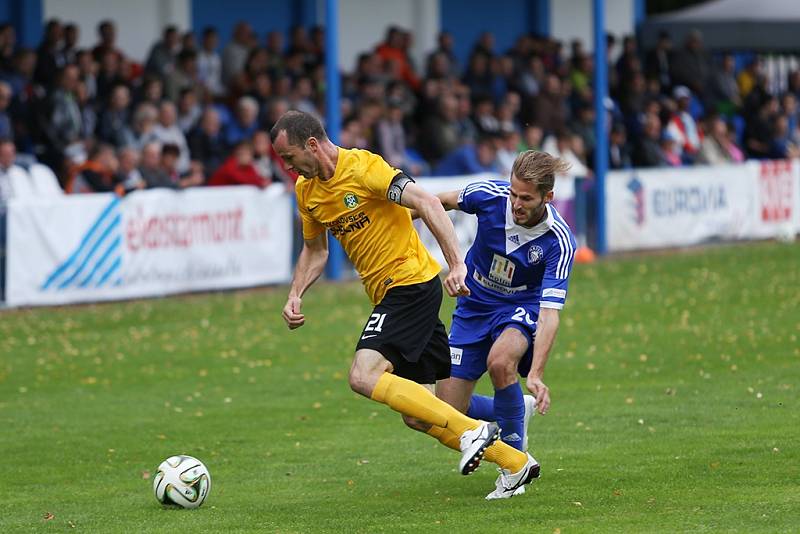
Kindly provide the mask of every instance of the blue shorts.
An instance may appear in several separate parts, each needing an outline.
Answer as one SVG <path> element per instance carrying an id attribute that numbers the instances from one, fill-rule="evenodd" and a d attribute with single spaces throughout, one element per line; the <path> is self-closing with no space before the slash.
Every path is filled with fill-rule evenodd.
<path id="1" fill-rule="evenodd" d="M 449 337 L 451 356 L 451 376 L 471 381 L 478 380 L 487 370 L 487 360 L 491 346 L 506 328 L 516 328 L 529 340 L 529 346 L 518 366 L 518 370 L 521 376 L 527 376 L 531 367 L 538 312 L 538 307 L 502 306 L 491 310 L 480 312 L 458 307 L 454 314 Z"/>

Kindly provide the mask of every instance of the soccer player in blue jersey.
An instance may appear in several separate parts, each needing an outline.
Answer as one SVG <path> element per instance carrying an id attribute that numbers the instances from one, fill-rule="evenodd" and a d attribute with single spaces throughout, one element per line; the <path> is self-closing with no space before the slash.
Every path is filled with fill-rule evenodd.
<path id="1" fill-rule="evenodd" d="M 545 366 L 559 326 L 559 312 L 564 306 L 576 243 L 572 232 L 552 204 L 555 175 L 569 170 L 567 163 L 546 153 L 529 150 L 520 154 L 513 165 L 510 182 L 487 181 L 470 184 L 462 190 L 440 193 L 438 197 L 446 209 L 456 209 L 478 216 L 478 228 L 475 240 L 466 257 L 468 296 L 459 296 L 450 331 L 451 361 L 451 377 L 437 383 L 437 395 L 473 418 L 497 422 L 502 429 L 501 439 L 518 450 L 527 449 L 525 401 L 516 374 L 527 377 L 527 387 L 533 395 L 528 404 L 530 416 L 537 404 L 540 414 L 546 413 L 550 405 L 549 389 L 543 381 Z M 502 468 L 495 488 L 486 499 L 507 498 L 524 492 L 524 485 L 516 487 Z M 475 383 L 488 370 L 495 389 L 494 398 L 473 395 Z"/>

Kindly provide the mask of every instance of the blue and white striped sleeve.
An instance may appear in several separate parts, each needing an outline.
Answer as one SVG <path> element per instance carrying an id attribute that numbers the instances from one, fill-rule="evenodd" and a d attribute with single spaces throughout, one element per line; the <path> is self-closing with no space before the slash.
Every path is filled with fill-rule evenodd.
<path id="1" fill-rule="evenodd" d="M 488 200 L 493 200 L 499 197 L 508 197 L 508 183 L 497 181 L 482 181 L 472 183 L 466 186 L 459 194 L 458 199 L 459 209 L 467 213 L 476 214 L 481 211 L 481 205 Z"/>
<path id="2" fill-rule="evenodd" d="M 540 303 L 540 308 L 562 309 L 566 301 L 568 286 L 568 280 L 572 267 L 576 246 L 576 242 L 569 228 L 560 221 L 556 221 L 551 229 L 555 237 L 545 256 L 546 263 L 544 276 L 542 282 L 542 293 Z"/>

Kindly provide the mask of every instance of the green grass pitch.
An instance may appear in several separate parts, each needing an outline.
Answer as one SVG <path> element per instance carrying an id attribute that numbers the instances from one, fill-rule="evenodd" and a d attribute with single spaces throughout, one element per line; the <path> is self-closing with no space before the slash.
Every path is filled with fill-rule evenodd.
<path id="1" fill-rule="evenodd" d="M 552 391 L 552 412 L 533 419 L 531 445 L 543 474 L 524 496 L 501 502 L 484 501 L 497 476 L 489 464 L 468 478 L 456 473 L 458 456 L 430 438 L 404 428 L 398 414 L 349 392 L 346 378 L 356 337 L 371 310 L 358 284 L 319 284 L 305 297 L 306 326 L 290 334 L 280 316 L 286 288 L 66 308 L 7 311 L 0 315 L 0 532 L 447 532 L 616 532 L 798 532 L 800 520 L 800 245 L 761 243 L 662 255 L 611 259 L 574 269 L 569 300 L 545 379 Z M 203 507 L 192 512 L 161 507 L 152 495 L 152 473 L 163 459 L 178 452 L 198 456 L 212 474 L 212 492 Z M 441 316 L 448 317 L 454 302 L 447 298 Z"/>

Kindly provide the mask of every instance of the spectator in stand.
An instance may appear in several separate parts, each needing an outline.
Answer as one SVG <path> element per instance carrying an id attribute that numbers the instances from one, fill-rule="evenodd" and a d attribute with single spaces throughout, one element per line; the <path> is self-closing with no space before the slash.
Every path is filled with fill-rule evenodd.
<path id="1" fill-rule="evenodd" d="M 166 97 L 176 103 L 182 91 L 186 89 L 191 89 L 199 84 L 197 73 L 197 55 L 195 51 L 191 50 L 182 50 L 177 56 L 176 67 L 166 75 L 164 84 Z"/>
<path id="2" fill-rule="evenodd" d="M 195 161 L 185 172 L 180 170 L 179 165 L 181 154 L 180 148 L 175 143 L 167 143 L 162 146 L 161 155 L 161 168 L 168 178 L 170 183 L 176 187 L 182 189 L 202 185 L 205 181 L 201 165 Z"/>
<path id="3" fill-rule="evenodd" d="M 119 61 L 123 61 L 124 55 L 116 46 L 116 28 L 115 23 L 111 20 L 106 19 L 100 22 L 97 27 L 97 31 L 99 39 L 98 43 L 92 50 L 92 54 L 96 63 L 100 63 L 107 52 L 111 52 L 117 55 Z"/>
<path id="4" fill-rule="evenodd" d="M 61 50 L 63 35 L 63 28 L 60 22 L 56 19 L 51 19 L 46 25 L 44 31 L 44 35 L 37 51 L 36 69 L 34 75 L 34 81 L 49 90 L 53 86 L 56 81 L 56 76 L 65 65 L 64 59 L 61 54 Z"/>
<path id="5" fill-rule="evenodd" d="M 711 83 L 711 98 L 713 102 L 713 108 L 719 113 L 725 116 L 729 117 L 735 114 L 742 105 L 742 100 L 740 96 L 735 74 L 735 57 L 731 54 L 727 54 L 723 57 L 719 66 L 713 71 Z"/>
<path id="6" fill-rule="evenodd" d="M 143 149 L 145 145 L 157 140 L 155 132 L 159 114 L 157 108 L 149 103 L 146 102 L 139 105 L 134 113 L 132 124 L 132 130 L 134 141 L 133 145 L 137 148 Z"/>
<path id="7" fill-rule="evenodd" d="M 455 150 L 461 143 L 459 136 L 458 111 L 458 101 L 450 94 L 445 94 L 440 97 L 438 105 L 438 112 L 430 117 L 423 123 L 418 144 L 423 156 L 426 160 L 435 164 L 448 154 Z"/>
<path id="8" fill-rule="evenodd" d="M 192 160 L 202 164 L 206 174 L 212 175 L 225 159 L 226 147 L 221 131 L 220 121 L 218 112 L 213 107 L 208 107 L 203 112 L 198 126 L 189 134 L 188 141 Z"/>
<path id="9" fill-rule="evenodd" d="M 700 148 L 703 137 L 703 133 L 689 111 L 692 95 L 691 91 L 686 86 L 677 86 L 672 93 L 677 103 L 677 110 L 670 119 L 667 129 L 670 133 L 670 138 L 675 140 L 678 144 L 681 157 L 688 162 L 692 162 Z"/>
<path id="10" fill-rule="evenodd" d="M 162 79 L 175 68 L 175 63 L 180 45 L 180 35 L 176 26 L 170 25 L 164 28 L 162 35 L 162 39 L 153 45 L 149 54 L 145 67 L 145 72 Z"/>
<path id="11" fill-rule="evenodd" d="M 0 72 L 7 72 L 13 70 L 14 64 L 14 55 L 16 51 L 16 32 L 14 26 L 9 23 L 2 23 L 0 26 Z"/>
<path id="12" fill-rule="evenodd" d="M 269 178 L 262 177 L 258 172 L 254 164 L 254 158 L 252 144 L 248 141 L 242 141 L 234 147 L 233 153 L 217 171 L 213 174 L 208 183 L 211 186 L 242 185 L 252 185 L 262 188 L 266 187 L 272 183 L 271 177 Z"/>
<path id="13" fill-rule="evenodd" d="M 227 87 L 243 70 L 244 66 L 253 44 L 252 28 L 247 22 L 241 21 L 236 24 L 231 41 L 224 47 L 222 58 L 222 83 Z"/>
<path id="14" fill-rule="evenodd" d="M 442 61 L 434 57 L 439 56 L 446 60 L 447 74 L 440 77 L 450 77 L 455 78 L 459 76 L 460 72 L 460 68 L 458 59 L 454 51 L 454 40 L 452 34 L 443 30 L 437 38 L 438 47 L 428 56 L 427 63 L 430 72 L 430 66 L 436 61 Z M 428 78 L 432 77 L 429 73 Z"/>
<path id="15" fill-rule="evenodd" d="M 545 85 L 541 94 L 535 99 L 531 115 L 523 119 L 523 122 L 531 122 L 541 126 L 546 133 L 551 133 L 565 129 L 567 116 L 567 108 L 560 79 L 555 75 L 551 74 L 546 77 Z"/>
<path id="16" fill-rule="evenodd" d="M 684 162 L 683 155 L 684 154 L 681 147 L 681 139 L 672 131 L 667 129 L 662 132 L 662 136 L 660 141 L 660 145 L 663 161 L 666 166 L 677 167 L 682 166 Z"/>
<path id="17" fill-rule="evenodd" d="M 542 149 L 544 134 L 543 130 L 538 125 L 530 124 L 524 128 L 518 152 L 522 152 L 528 150 L 534 150 L 541 151 Z"/>
<path id="18" fill-rule="evenodd" d="M 145 189 L 147 185 L 138 167 L 140 158 L 139 151 L 131 147 L 127 147 L 118 151 L 117 155 L 119 163 L 119 167 L 114 181 L 121 186 L 126 193 L 135 190 Z"/>
<path id="19" fill-rule="evenodd" d="M 475 99 L 473 121 L 476 126 L 480 134 L 497 134 L 500 130 L 500 124 L 495 114 L 495 107 L 492 98 L 488 96 L 479 96 Z"/>
<path id="20" fill-rule="evenodd" d="M 115 179 L 119 166 L 114 148 L 110 145 L 103 143 L 99 143 L 91 151 L 87 160 L 76 168 L 74 177 L 68 186 L 68 190 L 73 193 L 106 192 L 116 191 L 117 185 Z"/>
<path id="21" fill-rule="evenodd" d="M 268 72 L 271 77 L 278 78 L 283 76 L 285 65 L 284 60 L 285 48 L 284 44 L 283 33 L 278 31 L 270 31 L 266 37 L 266 50 L 269 56 L 268 65 Z"/>
<path id="22" fill-rule="evenodd" d="M 742 99 L 746 99 L 750 93 L 755 87 L 759 78 L 763 75 L 762 64 L 759 57 L 755 56 L 739 74 L 737 78 L 737 82 L 740 94 Z"/>
<path id="23" fill-rule="evenodd" d="M 199 81 L 213 96 L 218 97 L 224 95 L 224 87 L 222 84 L 222 68 L 221 59 L 217 50 L 219 43 L 218 31 L 213 27 L 209 27 L 204 28 L 202 40 L 202 47 L 197 56 L 197 72 Z"/>
<path id="24" fill-rule="evenodd" d="M 357 116 L 352 116 L 345 120 L 341 132 L 341 146 L 348 148 L 355 148 L 367 150 L 369 149 L 369 142 L 365 134 L 363 125 Z"/>
<path id="25" fill-rule="evenodd" d="M 378 122 L 376 128 L 376 151 L 381 154 L 388 163 L 397 168 L 405 170 L 414 176 L 419 176 L 423 170 L 419 162 L 412 161 L 407 152 L 405 128 L 403 124 L 404 119 L 402 102 L 392 98 L 388 103 L 386 113 Z"/>
<path id="26" fill-rule="evenodd" d="M 611 129 L 609 139 L 609 168 L 616 170 L 633 168 L 632 160 L 627 143 L 627 133 L 623 124 L 618 123 L 614 123 Z"/>
<path id="27" fill-rule="evenodd" d="M 586 103 L 582 103 L 578 108 L 574 119 L 570 125 L 570 130 L 581 138 L 584 148 L 587 154 L 593 154 L 596 143 L 596 138 L 594 128 L 596 113 L 593 105 Z"/>
<path id="28" fill-rule="evenodd" d="M 484 97 L 491 97 L 493 88 L 492 74 L 490 70 L 490 57 L 484 53 L 474 53 L 469 62 L 467 70 L 461 81 L 469 88 L 473 98 Z"/>
<path id="29" fill-rule="evenodd" d="M 76 87 L 76 99 L 81 115 L 81 132 L 80 137 L 86 146 L 90 146 L 93 140 L 97 127 L 97 114 L 94 106 L 91 100 L 86 86 L 84 82 L 79 80 Z"/>
<path id="30" fill-rule="evenodd" d="M 133 145 L 135 141 L 134 135 L 132 131 L 129 127 L 130 105 L 130 91 L 126 85 L 117 85 L 112 89 L 110 99 L 108 105 L 101 115 L 97 131 L 97 137 L 104 142 L 110 144 L 118 149 L 127 146 Z"/>
<path id="31" fill-rule="evenodd" d="M 661 129 L 661 123 L 657 114 L 649 113 L 644 117 L 643 126 L 643 131 L 636 144 L 633 156 L 633 162 L 636 167 L 660 167 L 666 164 L 660 145 L 660 141 L 662 136 Z"/>
<path id="32" fill-rule="evenodd" d="M 20 166 L 16 164 L 17 155 L 15 146 L 12 140 L 7 139 L 0 139 L 0 220 L 4 216 L 6 207 L 9 201 L 13 198 L 31 195 L 33 191 L 30 177 L 26 171 Z M 0 240 L 5 238 L 5 234 L 0 231 Z M 0 241 L 0 251 L 2 251 L 2 242 Z"/>
<path id="33" fill-rule="evenodd" d="M 787 84 L 787 92 L 793 94 L 796 100 L 800 102 L 800 68 L 791 71 L 788 75 Z"/>
<path id="34" fill-rule="evenodd" d="M 775 119 L 773 123 L 773 130 L 770 145 L 769 157 L 772 159 L 781 159 L 800 158 L 800 148 L 792 141 L 789 128 L 789 122 L 787 116 L 780 113 Z"/>
<path id="35" fill-rule="evenodd" d="M 73 23 L 68 23 L 63 30 L 63 42 L 60 54 L 65 64 L 69 63 L 73 64 L 76 63 L 78 49 L 79 33 L 79 29 L 77 25 Z"/>
<path id="36" fill-rule="evenodd" d="M 414 90 L 418 90 L 420 86 L 420 82 L 411 64 L 404 48 L 404 31 L 397 27 L 393 26 L 388 28 L 385 40 L 382 44 L 377 47 L 376 54 L 380 57 L 382 61 L 394 63 L 402 80 L 410 87 Z"/>
<path id="37" fill-rule="evenodd" d="M 78 104 L 77 94 L 79 79 L 79 71 L 75 65 L 67 65 L 59 72 L 57 89 L 52 93 L 50 104 L 51 111 L 48 132 L 51 148 L 57 156 L 54 160 L 58 161 L 59 168 L 63 173 L 64 158 L 75 160 L 81 160 L 85 155 L 82 139 L 83 122 L 80 108 Z"/>
<path id="38" fill-rule="evenodd" d="M 147 103 L 153 106 L 157 109 L 164 99 L 163 92 L 163 84 L 160 79 L 150 76 L 146 76 L 139 89 L 135 103 L 137 107 L 142 103 Z"/>
<path id="39" fill-rule="evenodd" d="M 469 90 L 464 84 L 457 84 L 453 92 L 453 97 L 457 99 L 456 124 L 456 133 L 459 144 L 474 143 L 478 137 L 478 129 L 472 119 L 472 102 Z"/>
<path id="40" fill-rule="evenodd" d="M 196 126 L 202 114 L 202 109 L 197 100 L 197 94 L 193 88 L 186 88 L 181 91 L 178 102 L 177 108 L 178 116 L 177 123 L 182 132 L 186 135 Z"/>
<path id="41" fill-rule="evenodd" d="M 80 72 L 80 78 L 86 86 L 88 94 L 92 100 L 97 101 L 97 76 L 99 72 L 99 67 L 98 63 L 94 61 L 92 54 L 87 50 L 80 50 L 76 56 L 76 63 Z"/>
<path id="42" fill-rule="evenodd" d="M 107 52 L 102 58 L 96 80 L 96 98 L 101 102 L 106 102 L 113 87 L 127 83 L 121 74 L 119 57 L 113 52 Z"/>
<path id="43" fill-rule="evenodd" d="M 743 156 L 741 152 L 731 140 L 727 125 L 720 115 L 712 115 L 706 120 L 708 134 L 704 137 L 696 161 L 698 164 L 717 165 L 721 165 L 733 163 L 739 163 L 743 161 Z"/>
<path id="44" fill-rule="evenodd" d="M 787 92 L 782 95 L 780 100 L 782 112 L 786 116 L 788 124 L 789 140 L 796 145 L 800 144 L 800 110 L 798 110 L 798 106 L 797 99 L 793 92 Z"/>
<path id="45" fill-rule="evenodd" d="M 178 186 L 171 181 L 167 173 L 162 169 L 161 162 L 162 145 L 155 140 L 144 145 L 141 152 L 141 157 L 139 167 L 140 174 L 144 180 L 147 189 L 158 188 L 169 188 L 173 189 Z"/>
<path id="46" fill-rule="evenodd" d="M 248 96 L 244 96 L 237 101 L 236 112 L 233 120 L 228 123 L 224 131 L 224 140 L 229 147 L 234 147 L 244 140 L 251 139 L 258 127 L 258 123 L 259 109 L 257 101 L 253 98 Z"/>
<path id="47" fill-rule="evenodd" d="M 677 53 L 674 60 L 671 64 L 672 70 L 671 74 L 673 83 L 686 86 L 705 103 L 711 70 L 709 57 L 703 46 L 702 36 L 699 31 L 693 30 L 688 35 L 683 49 Z"/>
<path id="48" fill-rule="evenodd" d="M 497 158 L 497 134 L 492 135 L 484 135 L 479 138 L 476 144 L 465 145 L 453 151 L 444 157 L 440 163 L 433 169 L 433 176 L 460 176 L 481 173 L 488 173 L 499 174 L 501 170 Z"/>
<path id="49" fill-rule="evenodd" d="M 163 149 L 172 144 L 178 147 L 179 151 L 179 156 L 177 164 L 177 172 L 182 174 L 189 171 L 190 158 L 188 145 L 185 135 L 177 123 L 177 111 L 174 103 L 170 101 L 163 101 L 159 110 L 159 121 L 153 131 L 156 140 L 162 143 Z"/>
<path id="50" fill-rule="evenodd" d="M 186 31 L 182 36 L 180 40 L 180 51 L 191 51 L 197 53 L 197 44 L 194 32 L 190 31 Z"/>
<path id="51" fill-rule="evenodd" d="M 745 131 L 745 147 L 748 155 L 753 158 L 760 159 L 765 159 L 770 157 L 773 151 L 771 144 L 773 140 L 775 128 L 774 121 L 779 112 L 779 106 L 777 98 L 773 97 L 767 97 L 763 102 L 756 115 L 749 119 Z M 752 98 L 752 94 L 747 97 Z"/>
<path id="52" fill-rule="evenodd" d="M 6 140 L 14 138 L 13 124 L 9 115 L 8 110 L 12 100 L 12 95 L 13 95 L 11 86 L 5 82 L 0 82 L 0 139 Z"/>
<path id="53" fill-rule="evenodd" d="M 311 79 L 305 75 L 296 80 L 295 85 L 290 97 L 290 105 L 292 109 L 301 111 L 318 116 L 319 113 L 314 103 L 315 96 Z"/>

